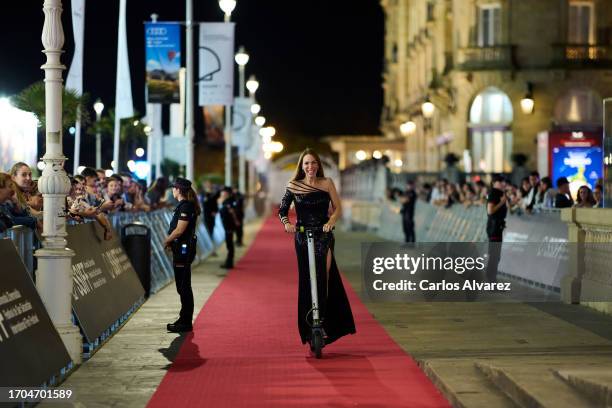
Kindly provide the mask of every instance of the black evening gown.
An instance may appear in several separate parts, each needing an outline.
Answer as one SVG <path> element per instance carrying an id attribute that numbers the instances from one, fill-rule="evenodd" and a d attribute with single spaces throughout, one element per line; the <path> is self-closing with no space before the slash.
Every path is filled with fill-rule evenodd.
<path id="1" fill-rule="evenodd" d="M 347 334 L 354 334 L 356 330 L 352 313 L 333 254 L 334 244 L 334 237 L 332 232 L 326 233 L 320 231 L 315 233 L 315 253 L 320 317 L 323 321 L 323 328 L 326 334 L 325 344 L 328 344 Z M 314 188 L 303 183 L 291 182 L 282 199 L 279 211 L 281 221 L 286 220 L 291 203 L 294 202 L 297 218 L 296 227 L 302 226 L 306 227 L 311 226 L 321 227 L 329 220 L 328 211 L 331 200 L 328 192 Z M 310 275 L 308 261 L 307 240 L 305 234 L 297 232 L 295 236 L 295 247 L 298 263 L 299 280 L 298 297 L 298 327 L 303 345 L 310 341 L 311 335 L 312 313 L 310 313 L 311 305 Z M 331 264 L 328 273 L 326 274 L 328 251 L 331 251 Z"/>

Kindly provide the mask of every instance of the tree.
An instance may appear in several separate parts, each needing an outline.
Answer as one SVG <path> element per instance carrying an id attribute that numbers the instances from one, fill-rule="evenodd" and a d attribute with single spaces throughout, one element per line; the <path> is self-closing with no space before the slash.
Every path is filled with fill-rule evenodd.
<path id="1" fill-rule="evenodd" d="M 120 155 L 119 159 L 120 163 L 119 167 L 125 170 L 127 161 L 138 146 L 146 146 L 148 137 L 145 131 L 146 124 L 141 121 L 137 112 L 135 112 L 135 116 L 128 118 L 124 118 L 120 120 Z M 103 139 L 108 138 L 112 139 L 114 136 L 115 112 L 114 108 L 110 108 L 107 115 L 102 116 L 99 121 L 94 122 L 87 130 L 87 135 L 95 136 L 98 131 Z"/>
<path id="2" fill-rule="evenodd" d="M 11 98 L 11 103 L 19 109 L 33 113 L 36 117 L 42 127 L 46 127 L 45 108 L 45 86 L 43 81 L 39 81 L 27 87 L 18 94 Z M 90 122 L 90 114 L 87 108 L 89 101 L 89 94 L 78 95 L 76 91 L 63 88 L 62 103 L 62 131 L 76 124 L 77 113 L 80 113 L 81 121 L 81 126 L 86 127 Z"/>

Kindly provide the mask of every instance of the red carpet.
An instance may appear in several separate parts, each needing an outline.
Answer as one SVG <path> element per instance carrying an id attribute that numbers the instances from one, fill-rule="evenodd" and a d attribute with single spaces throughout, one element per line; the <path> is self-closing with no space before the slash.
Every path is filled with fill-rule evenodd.
<path id="1" fill-rule="evenodd" d="M 412 359 L 393 341 L 373 318 L 345 280 L 345 285 L 355 318 L 357 334 L 343 338 L 325 348 L 323 360 L 312 358 L 307 346 L 301 344 L 297 329 L 297 266 L 294 253 L 292 236 L 284 233 L 278 220 L 273 217 L 266 221 L 248 252 L 214 292 L 195 321 L 193 333 L 187 336 L 174 362 L 149 403 L 148 407 L 356 407 L 446 407 L 450 406 Z"/>

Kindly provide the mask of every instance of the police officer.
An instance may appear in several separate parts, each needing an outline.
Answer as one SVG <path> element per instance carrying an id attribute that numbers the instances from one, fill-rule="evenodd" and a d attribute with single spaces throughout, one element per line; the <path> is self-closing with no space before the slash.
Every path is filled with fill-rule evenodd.
<path id="1" fill-rule="evenodd" d="M 227 252 L 227 257 L 225 263 L 221 265 L 221 268 L 230 269 L 234 268 L 234 234 L 239 224 L 239 220 L 236 214 L 232 187 L 226 186 L 221 190 L 218 202 L 219 213 L 224 227 Z"/>
<path id="2" fill-rule="evenodd" d="M 178 320 L 167 325 L 168 332 L 184 332 L 192 330 L 192 322 L 194 307 L 194 302 L 191 284 L 191 265 L 196 253 L 196 240 L 195 231 L 197 218 L 200 213 L 200 209 L 196 194 L 189 180 L 182 178 L 177 178 L 172 187 L 173 197 L 179 202 L 175 210 L 168 232 L 168 236 L 164 242 L 164 247 L 172 249 L 176 288 L 181 300 L 181 308 Z"/>
<path id="3" fill-rule="evenodd" d="M 497 282 L 498 265 L 500 260 L 503 237 L 503 231 L 505 228 L 505 221 L 507 214 L 507 198 L 505 192 L 505 178 L 500 175 L 493 176 L 491 191 L 487 198 L 487 225 L 486 230 L 489 242 L 489 258 L 486 272 L 488 281 L 493 283 Z"/>

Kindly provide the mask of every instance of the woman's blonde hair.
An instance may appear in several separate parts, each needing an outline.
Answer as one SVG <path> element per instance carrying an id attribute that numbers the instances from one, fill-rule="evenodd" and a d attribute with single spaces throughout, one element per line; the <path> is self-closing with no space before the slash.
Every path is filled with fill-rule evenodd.
<path id="1" fill-rule="evenodd" d="M 314 150 L 310 148 L 306 148 L 301 154 L 298 161 L 296 169 L 292 178 L 291 179 L 292 181 L 304 179 L 306 175 L 303 169 L 303 160 L 306 155 L 312 155 L 316 160 L 318 164 L 318 168 L 316 176 L 319 177 L 325 177 L 323 168 L 321 160 L 318 154 Z"/>

